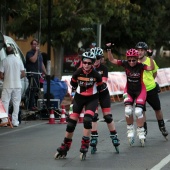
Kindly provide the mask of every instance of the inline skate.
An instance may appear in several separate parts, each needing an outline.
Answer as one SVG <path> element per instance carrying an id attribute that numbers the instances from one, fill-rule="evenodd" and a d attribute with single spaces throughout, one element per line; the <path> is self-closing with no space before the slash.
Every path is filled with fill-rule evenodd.
<path id="1" fill-rule="evenodd" d="M 148 123 L 144 122 L 144 126 L 145 138 L 148 132 L 147 128 L 147 124 Z"/>
<path id="2" fill-rule="evenodd" d="M 127 137 L 130 145 L 131 147 L 134 143 L 135 139 L 135 132 L 134 125 L 127 125 Z"/>
<path id="3" fill-rule="evenodd" d="M 91 154 L 94 154 L 97 150 L 97 146 L 96 148 L 98 141 L 98 134 L 96 133 L 97 134 L 92 134 L 91 136 L 91 140 L 90 144 L 91 148 Z"/>
<path id="4" fill-rule="evenodd" d="M 86 154 L 88 151 L 89 144 L 90 142 L 90 138 L 88 137 L 83 136 L 81 143 L 81 145 L 80 152 L 81 152 L 80 156 L 80 160 L 85 160 L 86 156 Z"/>
<path id="5" fill-rule="evenodd" d="M 117 137 L 117 133 L 115 134 L 110 134 L 110 139 L 111 137 L 113 145 L 115 148 L 117 153 L 119 153 L 119 149 L 120 141 Z"/>
<path id="6" fill-rule="evenodd" d="M 143 148 L 145 145 L 145 141 L 146 137 L 145 136 L 145 132 L 143 127 L 139 128 L 138 126 L 137 130 L 137 134 L 139 138 L 141 145 Z"/>
<path id="7" fill-rule="evenodd" d="M 59 148 L 57 148 L 57 151 L 55 155 L 54 156 L 55 159 L 65 158 L 67 154 L 67 153 L 70 148 L 72 141 L 72 139 L 65 138 L 64 140 L 64 144 L 63 142 Z"/>
<path id="8" fill-rule="evenodd" d="M 159 128 L 162 133 L 162 134 L 166 140 L 167 142 L 168 140 L 168 132 L 165 127 L 164 125 L 163 127 L 159 127 Z"/>

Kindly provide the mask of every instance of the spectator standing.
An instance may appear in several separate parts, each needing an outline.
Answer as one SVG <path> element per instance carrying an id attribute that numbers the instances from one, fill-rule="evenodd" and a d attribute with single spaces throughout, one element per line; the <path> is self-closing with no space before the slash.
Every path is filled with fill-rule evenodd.
<path id="1" fill-rule="evenodd" d="M 12 47 L 7 47 L 6 51 L 7 55 L 7 57 L 3 60 L 1 65 L 0 68 L 0 75 L 1 79 L 4 79 L 3 86 L 2 94 L 1 98 L 4 105 L 4 107 L 7 113 L 8 113 L 9 109 L 9 103 L 11 99 L 13 106 L 12 119 L 12 123 L 14 127 L 20 126 L 19 125 L 18 117 L 21 98 L 21 90 L 22 86 L 21 82 L 21 78 L 25 77 L 25 71 L 24 66 L 21 60 L 17 57 L 15 55 Z M 2 121 L 3 123 L 7 122 L 7 119 L 5 117 Z"/>
<path id="2" fill-rule="evenodd" d="M 162 134 L 166 139 L 168 135 L 168 133 L 166 129 L 163 117 L 163 114 L 161 110 L 161 105 L 158 93 L 159 87 L 158 87 L 159 85 L 155 82 L 155 78 L 157 75 L 157 69 L 159 68 L 154 60 L 154 65 L 155 69 L 151 71 L 144 71 L 143 80 L 146 87 L 147 92 L 147 96 L 146 100 L 153 109 L 155 111 L 156 119 L 157 119 L 159 128 L 162 133 Z M 136 49 L 138 50 L 139 56 L 139 57 L 138 61 L 144 64 L 149 65 L 150 65 L 149 61 L 150 61 L 149 57 L 147 57 L 147 52 L 148 54 L 147 48 L 148 50 L 148 45 L 144 42 L 138 42 L 136 45 Z M 146 105 L 144 108 L 144 114 L 145 122 L 144 120 L 145 135 L 147 135 L 147 130 L 146 115 L 145 113 L 146 109 Z"/>
<path id="3" fill-rule="evenodd" d="M 27 95 L 28 101 L 27 105 L 28 110 L 34 110 L 36 109 L 37 101 L 38 97 L 37 96 L 39 91 L 40 85 L 40 79 L 42 75 L 40 74 L 43 73 L 46 75 L 46 69 L 43 62 L 43 58 L 39 49 L 39 44 L 37 40 L 35 39 L 33 39 L 30 44 L 31 46 L 31 50 L 27 52 L 26 57 L 26 65 L 27 77 L 29 81 L 29 86 L 26 92 L 26 97 Z"/>

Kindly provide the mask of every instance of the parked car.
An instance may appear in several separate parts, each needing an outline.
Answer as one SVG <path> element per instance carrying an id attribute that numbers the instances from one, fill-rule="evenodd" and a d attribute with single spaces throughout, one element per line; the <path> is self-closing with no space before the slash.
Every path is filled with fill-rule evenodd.
<path id="1" fill-rule="evenodd" d="M 10 37 L 5 35 L 2 35 L 0 32 L 0 48 L 1 46 L 0 51 L 0 65 L 2 61 L 2 60 L 7 57 L 6 51 L 5 49 L 7 45 L 7 47 L 11 46 L 14 50 L 15 55 L 20 58 L 24 65 L 25 67 L 25 58 L 21 50 L 14 40 Z M 28 86 L 28 81 L 27 77 L 25 77 L 21 79 L 22 85 L 22 98 L 24 98 L 25 93 Z M 1 96 L 3 84 L 3 82 L 1 79 L 0 82 L 0 98 Z M 5 43 L 5 45 L 3 44 Z M 3 42 L 4 40 L 4 43 Z"/>

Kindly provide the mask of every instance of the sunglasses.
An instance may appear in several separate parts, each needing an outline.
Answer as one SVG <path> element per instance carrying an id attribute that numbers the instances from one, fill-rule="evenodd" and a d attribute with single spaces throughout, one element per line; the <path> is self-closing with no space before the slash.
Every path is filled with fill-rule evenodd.
<path id="1" fill-rule="evenodd" d="M 92 64 L 92 62 L 83 62 L 83 64 L 93 65 Z"/>
<path id="2" fill-rule="evenodd" d="M 128 62 L 136 62 L 138 60 L 128 60 Z"/>

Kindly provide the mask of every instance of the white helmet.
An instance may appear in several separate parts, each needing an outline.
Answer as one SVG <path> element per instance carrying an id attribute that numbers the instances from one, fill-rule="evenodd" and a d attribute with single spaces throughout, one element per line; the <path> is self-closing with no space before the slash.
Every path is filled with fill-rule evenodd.
<path id="1" fill-rule="evenodd" d="M 84 52 L 82 55 L 82 62 L 84 58 L 91 59 L 93 63 L 94 63 L 96 59 L 96 55 L 92 52 L 91 51 L 87 52 Z"/>
<path id="2" fill-rule="evenodd" d="M 103 49 L 102 49 L 99 47 L 94 47 L 96 48 L 91 48 L 93 49 L 89 50 L 95 54 L 97 59 L 98 59 L 102 58 L 103 54 Z"/>

